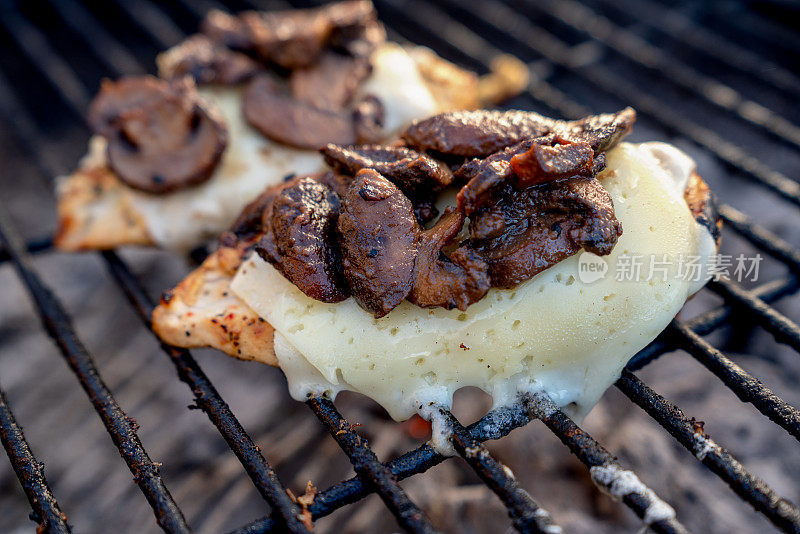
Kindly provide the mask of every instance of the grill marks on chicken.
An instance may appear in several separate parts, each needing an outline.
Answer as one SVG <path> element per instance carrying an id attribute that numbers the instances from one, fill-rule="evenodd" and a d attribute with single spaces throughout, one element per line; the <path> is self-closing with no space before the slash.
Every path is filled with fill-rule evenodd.
<path id="1" fill-rule="evenodd" d="M 260 208 L 261 237 L 256 249 L 302 291 L 315 299 L 333 303 L 352 295 L 363 308 L 381 318 L 405 300 L 422 307 L 465 308 L 483 298 L 491 287 L 512 288 L 582 249 L 601 255 L 610 253 L 622 232 L 611 198 L 596 177 L 606 164 L 603 151 L 615 145 L 630 128 L 634 112 L 626 110 L 619 113 L 566 123 L 543 118 L 561 130 L 522 140 L 485 157 L 466 162 L 454 171 L 433 155 L 445 145 L 440 143 L 428 153 L 397 145 L 327 145 L 320 150 L 334 172 L 293 179 L 269 190 L 245 211 L 236 230 L 241 239 L 249 239 Z M 519 120 L 525 112 L 502 112 L 513 120 L 497 122 L 497 112 L 472 115 L 471 135 L 481 137 L 471 145 L 461 136 L 461 146 L 485 146 L 484 141 L 505 127 L 507 131 L 542 131 Z M 435 224 L 428 229 L 422 228 L 418 211 L 434 203 L 439 193 L 454 183 L 462 183 L 455 206 L 449 206 Z M 422 121 L 443 124 L 445 115 Z M 461 236 L 468 216 L 470 221 L 466 238 Z M 481 131 L 480 116 L 486 121 Z"/>
<path id="2" fill-rule="evenodd" d="M 193 81 L 189 78 L 167 81 L 148 76 L 123 78 L 115 82 L 104 80 L 100 92 L 93 102 L 89 115 L 89 121 L 95 132 L 106 137 L 108 165 L 121 180 L 131 187 L 151 193 L 163 193 L 177 190 L 201 183 L 209 178 L 218 164 L 227 143 L 227 130 L 215 111 L 199 98 Z"/>

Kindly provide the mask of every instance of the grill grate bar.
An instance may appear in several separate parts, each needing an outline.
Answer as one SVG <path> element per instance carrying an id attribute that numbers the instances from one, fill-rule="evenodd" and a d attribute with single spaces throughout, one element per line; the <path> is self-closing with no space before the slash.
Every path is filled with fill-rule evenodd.
<path id="1" fill-rule="evenodd" d="M 150 459 L 138 436 L 136 422 L 125 414 L 102 379 L 91 357 L 77 336 L 68 315 L 55 295 L 41 280 L 24 248 L 21 238 L 14 231 L 4 207 L 0 206 L 0 241 L 11 256 L 15 269 L 33 299 L 44 328 L 57 344 L 68 364 L 77 377 L 103 422 L 113 441 L 134 476 L 134 480 L 141 489 L 153 510 L 159 525 L 167 532 L 190 532 L 185 520 L 159 474 L 159 465 Z"/>
<path id="2" fill-rule="evenodd" d="M 718 210 L 727 228 L 731 228 L 758 248 L 766 252 L 788 266 L 795 274 L 800 274 L 800 250 L 790 244 L 775 234 L 753 223 L 750 217 L 728 205 L 719 205 Z"/>
<path id="3" fill-rule="evenodd" d="M 736 310 L 728 305 L 724 305 L 713 309 L 685 323 L 687 327 L 697 334 L 705 335 L 724 325 L 725 322 Z M 795 276 L 765 283 L 752 291 L 751 294 L 765 302 L 771 302 L 776 301 L 785 296 L 793 294 L 800 288 L 800 282 Z M 627 370 L 635 371 L 640 369 L 662 354 L 669 351 L 674 350 L 674 343 L 666 342 L 663 335 L 652 342 L 638 353 L 626 366 Z"/>
<path id="4" fill-rule="evenodd" d="M 734 115 L 741 120 L 766 131 L 776 138 L 800 149 L 800 128 L 773 111 L 758 103 L 747 99 L 731 87 L 710 77 L 679 61 L 635 34 L 615 24 L 609 19 L 587 7 L 572 0 L 552 0 L 531 2 L 524 0 L 527 7 L 532 7 L 584 33 L 645 69 L 657 73 L 666 80 L 700 97 L 706 102 Z"/>
<path id="5" fill-rule="evenodd" d="M 333 438 L 347 455 L 353 465 L 355 471 L 380 497 L 406 531 L 416 533 L 432 533 L 436 532 L 422 511 L 410 500 L 405 492 L 398 484 L 389 468 L 380 462 L 369 446 L 368 442 L 354 431 L 352 426 L 338 411 L 331 400 L 324 397 L 313 397 L 306 402 L 308 406 L 325 426 Z"/>
<path id="6" fill-rule="evenodd" d="M 35 457 L 8 403 L 4 392 L 0 389 L 0 438 L 15 472 L 33 510 L 30 517 L 37 525 L 37 531 L 42 531 L 50 533 L 70 533 L 71 529 L 66 521 L 66 516 L 61 510 L 45 478 L 44 467 Z"/>
<path id="7" fill-rule="evenodd" d="M 746 74 L 750 77 L 763 83 L 771 85 L 794 96 L 800 96 L 800 79 L 794 73 L 738 44 L 699 25 L 676 9 L 668 9 L 651 0 L 601 0 L 605 6 L 610 7 L 621 13 L 632 15 L 640 22 L 669 36 L 672 40 L 691 47 L 695 50 L 714 58 L 730 67 Z"/>
<path id="8" fill-rule="evenodd" d="M 129 51 L 119 45 L 117 41 L 87 10 L 83 5 L 74 0 L 51 0 L 51 4 L 56 10 L 61 18 L 67 25 L 73 34 L 77 35 L 87 43 L 89 48 L 97 59 L 103 62 L 109 70 L 125 73 L 129 75 L 139 75 L 145 73 L 145 69 Z"/>
<path id="9" fill-rule="evenodd" d="M 758 380 L 728 358 L 681 322 L 674 319 L 669 328 L 669 333 L 674 335 L 674 339 L 678 348 L 682 348 L 688 352 L 716 376 L 744 402 L 751 403 L 763 414 L 790 433 L 796 439 L 800 440 L 800 411 L 784 401 Z"/>
<path id="10" fill-rule="evenodd" d="M 722 16 L 724 24 L 733 30 L 745 43 L 748 39 L 748 35 L 764 40 L 795 54 L 800 48 L 800 38 L 797 34 L 770 20 L 753 13 L 744 21 L 735 10 L 725 9 L 724 4 L 706 4 L 712 8 L 706 15 L 718 19 Z"/>
<path id="11" fill-rule="evenodd" d="M 728 142 L 711 130 L 678 115 L 671 109 L 665 109 L 653 98 L 642 92 L 635 86 L 616 74 L 600 69 L 583 68 L 575 61 L 571 49 L 563 42 L 544 29 L 519 16 L 518 12 L 495 0 L 487 0 L 470 6 L 477 12 L 470 12 L 466 18 L 475 22 L 477 13 L 482 24 L 494 27 L 496 31 L 511 37 L 534 53 L 545 58 L 556 66 L 580 76 L 609 94 L 631 103 L 640 112 L 652 117 L 669 133 L 687 138 L 706 149 L 727 167 L 760 183 L 790 202 L 800 206 L 800 185 L 783 174 L 770 168 L 732 143 Z M 414 17 L 415 22 L 432 34 L 440 27 L 458 25 L 460 36 L 453 36 L 463 41 L 477 39 L 483 42 L 483 38 L 466 26 L 447 17 L 442 10 L 415 0 L 399 0 L 413 12 L 425 10 L 425 17 Z M 464 8 L 453 0 L 438 0 L 456 12 L 464 12 Z"/>
<path id="12" fill-rule="evenodd" d="M 563 534 L 563 529 L 555 524 L 549 512 L 539 506 L 528 493 L 520 486 L 509 468 L 491 456 L 488 450 L 467 431 L 449 410 L 438 408 L 451 432 L 451 441 L 456 451 L 464 459 L 487 486 L 499 497 L 506 507 L 516 529 L 522 533 Z"/>
<path id="13" fill-rule="evenodd" d="M 133 21 L 155 41 L 160 49 L 166 49 L 174 45 L 184 38 L 184 34 L 181 30 L 170 18 L 166 17 L 154 3 L 149 0 L 140 0 L 134 3 L 124 2 L 126 1 L 113 0 L 113 3 L 125 12 L 129 20 Z"/>
<path id="14" fill-rule="evenodd" d="M 639 518 L 656 533 L 684 533 L 688 531 L 677 520 L 673 509 L 640 481 L 633 472 L 623 468 L 612 455 L 587 433 L 579 427 L 544 394 L 528 394 L 521 398 L 532 415 L 539 419 L 577 456 L 579 460 L 590 468 L 592 480 L 600 489 L 621 500 L 636 513 Z"/>
<path id="15" fill-rule="evenodd" d="M 50 236 L 42 238 L 36 239 L 27 242 L 25 246 L 26 251 L 30 254 L 36 254 L 53 250 L 53 245 L 52 238 Z M 12 259 L 8 252 L 4 250 L 0 250 L 0 264 L 1 264 Z"/>
<path id="16" fill-rule="evenodd" d="M 241 462 L 262 497 L 271 505 L 277 516 L 278 523 L 292 532 L 308 532 L 299 519 L 300 511 L 291 499 L 274 471 L 211 382 L 188 350 L 172 346 L 162 343 L 162 348 L 175 366 L 181 380 L 191 387 L 194 397 L 196 406 L 203 410 Z M 153 304 L 127 266 L 114 251 L 106 251 L 101 253 L 110 272 L 145 325 L 152 332 L 149 327 Z"/>
<path id="17" fill-rule="evenodd" d="M 650 388 L 630 371 L 624 370 L 616 385 L 624 394 L 664 427 L 675 438 L 713 472 L 727 483 L 734 492 L 767 517 L 777 526 L 787 532 L 800 533 L 800 511 L 797 506 L 780 496 L 770 487 L 760 479 L 747 472 L 744 468 L 729 452 L 718 445 L 704 432 L 702 423 L 692 419 L 688 419 L 680 409 Z"/>
<path id="18" fill-rule="evenodd" d="M 466 428 L 473 440 L 481 442 L 491 439 L 500 439 L 516 428 L 522 427 L 530 422 L 530 416 L 520 403 L 511 406 L 498 408 L 489 412 L 476 422 Z M 369 495 L 373 490 L 363 484 L 360 478 L 354 477 L 334 485 L 319 493 L 309 509 L 314 519 L 325 516 L 344 506 L 355 502 Z M 427 443 L 385 464 L 398 481 L 424 472 L 450 458 L 437 453 Z M 268 517 L 254 521 L 238 530 L 234 534 L 251 534 L 274 531 L 275 527 L 274 521 Z"/>
<path id="19" fill-rule="evenodd" d="M 717 281 L 712 281 L 707 285 L 710 289 L 738 307 L 746 308 L 750 313 L 763 328 L 773 334 L 776 340 L 790 346 L 800 353 L 800 327 L 788 318 L 748 291 L 725 279 Z"/>

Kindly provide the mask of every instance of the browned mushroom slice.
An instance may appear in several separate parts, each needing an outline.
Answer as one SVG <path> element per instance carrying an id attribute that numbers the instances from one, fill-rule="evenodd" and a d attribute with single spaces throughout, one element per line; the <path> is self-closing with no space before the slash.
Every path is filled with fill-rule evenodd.
<path id="1" fill-rule="evenodd" d="M 341 272 L 341 262 L 335 236 L 335 231 L 339 208 L 339 198 L 329 187 L 310 177 L 295 179 L 280 191 L 273 201 L 271 212 L 271 233 L 266 234 L 255 248 L 259 254 L 274 265 L 283 275 L 309 297 L 325 302 L 339 302 L 347 298 L 348 294 Z M 265 243 L 265 239 L 274 241 Z"/>
<path id="2" fill-rule="evenodd" d="M 161 193 L 178 190 L 208 180 L 219 162 L 227 142 L 226 128 L 213 112 L 200 101 L 193 82 L 189 78 L 168 82 L 149 77 L 123 79 L 115 83 L 105 81 L 90 113 L 90 122 L 108 139 L 107 152 L 109 166 L 122 181 L 134 188 L 153 193 Z"/>
<path id="3" fill-rule="evenodd" d="M 422 151 L 433 151 L 444 154 L 467 157 L 481 157 L 489 155 L 528 138 L 539 137 L 550 131 L 553 120 L 530 112 L 520 111 L 459 111 L 441 114 L 416 122 L 400 135 L 409 147 Z"/>
<path id="4" fill-rule="evenodd" d="M 373 95 L 365 95 L 353 106 L 352 118 L 354 125 L 355 135 L 357 143 L 375 143 L 381 140 L 385 135 L 384 127 L 385 123 L 385 108 L 379 99 Z"/>
<path id="5" fill-rule="evenodd" d="M 372 20 L 358 25 L 347 27 L 341 27 L 333 33 L 330 44 L 335 49 L 340 50 L 354 57 L 368 59 L 377 48 L 381 44 L 386 41 L 386 32 L 384 26 L 376 20 Z"/>
<path id="6" fill-rule="evenodd" d="M 591 175 L 594 163 L 594 152 L 588 143 L 573 143 L 558 139 L 553 145 L 545 144 L 534 144 L 530 149 L 511 158 L 510 163 L 517 180 L 518 186 L 525 187 L 578 175 L 587 176 Z"/>
<path id="7" fill-rule="evenodd" d="M 377 317 L 381 317 L 393 309 L 407 297 L 412 287 L 419 227 L 414 217 L 412 203 L 394 184 L 373 170 L 365 169 L 359 172 L 342 200 L 337 228 L 341 250 L 344 275 L 357 302 Z"/>
<path id="8" fill-rule="evenodd" d="M 543 270 L 576 253 L 582 248 L 599 255 L 609 254 L 622 232 L 621 225 L 614 215 L 613 203 L 608 193 L 596 178 L 579 177 L 540 185 L 521 190 L 509 185 L 504 187 L 497 203 L 475 215 L 470 223 L 471 245 L 488 264 L 493 287 L 512 287 L 532 277 Z"/>
<path id="9" fill-rule="evenodd" d="M 527 139 L 553 133 L 575 142 L 588 142 L 596 152 L 607 150 L 628 134 L 635 119 L 634 109 L 627 108 L 617 113 L 600 115 L 576 121 L 559 121 L 528 111 L 459 111 L 442 114 L 414 123 L 400 136 L 412 148 L 423 151 L 433 151 L 444 154 L 467 157 L 484 157 Z"/>
<path id="10" fill-rule="evenodd" d="M 457 198 L 459 209 L 469 216 L 480 209 L 491 198 L 491 194 L 495 188 L 504 183 L 508 182 L 513 175 L 513 169 L 511 165 L 512 158 L 527 151 L 538 143 L 542 142 L 542 138 L 533 138 L 502 150 L 484 159 L 474 159 L 466 163 L 455 171 L 454 176 L 459 183 L 467 182 L 459 191 Z"/>
<path id="11" fill-rule="evenodd" d="M 447 309 L 457 308 L 465 311 L 469 305 L 483 298 L 490 287 L 487 264 L 476 252 L 466 247 L 460 247 L 448 256 L 443 255 L 442 249 L 452 242 L 462 228 L 465 218 L 463 214 L 451 207 L 446 210 L 435 226 L 420 235 L 414 273 L 414 282 L 408 300 L 422 307 L 443 307 Z"/>
<path id="12" fill-rule="evenodd" d="M 328 45 L 345 45 L 351 41 L 365 39 L 364 29 L 375 23 L 376 14 L 371 3 L 367 1 L 348 1 L 331 4 L 317 8 L 267 12 L 248 11 L 232 16 L 219 11 L 212 11 L 202 24 L 202 31 L 215 40 L 231 48 L 249 51 L 268 61 L 287 69 L 293 69 L 312 65 Z"/>
<path id="13" fill-rule="evenodd" d="M 496 188 L 505 183 L 510 183 L 519 188 L 575 176 L 593 176 L 604 167 L 605 157 L 596 157 L 589 143 L 574 143 L 551 134 L 543 137 L 527 140 L 499 152 L 485 159 L 475 159 L 465 164 L 454 173 L 458 180 L 468 182 L 458 193 L 458 206 L 469 216 L 480 209 L 487 203 L 492 201 L 492 195 Z"/>
<path id="14" fill-rule="evenodd" d="M 293 70 L 289 78 L 289 86 L 292 96 L 296 99 L 310 104 L 319 108 L 338 110 L 347 106 L 353 99 L 362 82 L 370 73 L 371 67 L 367 59 L 350 57 L 333 52 L 324 52 L 320 57 L 319 61 L 308 67 Z"/>
<path id="15" fill-rule="evenodd" d="M 100 90 L 92 102 L 88 114 L 88 121 L 94 132 L 104 136 L 109 137 L 119 130 L 118 124 L 120 115 L 156 104 L 164 98 L 166 84 L 161 80 L 152 76 L 144 76 L 136 77 L 130 76 L 114 81 L 107 79 L 102 80 Z"/>
<path id="16" fill-rule="evenodd" d="M 207 13 L 200 25 L 200 31 L 215 42 L 232 49 L 237 50 L 248 50 L 252 49 L 253 43 L 253 39 L 247 27 L 241 17 L 230 14 L 217 9 L 213 9 Z"/>
<path id="17" fill-rule="evenodd" d="M 320 150 L 326 161 L 337 172 L 354 175 L 363 168 L 373 169 L 394 183 L 407 195 L 412 197 L 443 189 L 453 182 L 453 174 L 447 166 L 428 156 L 404 147 L 373 145 L 341 146 L 329 144 Z"/>
<path id="18" fill-rule="evenodd" d="M 321 109 L 306 103 L 295 100 L 283 92 L 276 82 L 263 75 L 255 78 L 249 83 L 245 91 L 242 105 L 246 121 L 266 136 L 282 143 L 302 148 L 318 148 L 330 142 L 338 144 L 352 144 L 356 141 L 352 115 L 345 111 L 336 111 Z"/>
<path id="19" fill-rule="evenodd" d="M 554 131 L 561 137 L 577 142 L 584 142 L 589 144 L 596 153 L 606 151 L 611 149 L 630 133 L 636 118 L 636 111 L 629 107 L 615 113 L 602 114 L 575 121 L 558 121 Z"/>
<path id="20" fill-rule="evenodd" d="M 167 79 L 172 79 L 190 75 L 199 84 L 216 84 L 234 85 L 247 80 L 263 69 L 262 65 L 245 54 L 231 50 L 213 41 L 207 36 L 198 34 L 188 38 L 181 43 L 169 49 L 158 57 L 160 76 Z"/>

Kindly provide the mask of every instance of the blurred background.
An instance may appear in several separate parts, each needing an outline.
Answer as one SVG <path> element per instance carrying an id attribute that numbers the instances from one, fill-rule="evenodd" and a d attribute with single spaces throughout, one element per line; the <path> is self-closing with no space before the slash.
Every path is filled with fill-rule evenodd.
<path id="1" fill-rule="evenodd" d="M 634 106 L 640 113 L 631 141 L 660 140 L 672 142 L 695 157 L 701 174 L 734 216 L 740 211 L 796 248 L 800 242 L 800 211 L 795 201 L 800 171 L 800 4 L 791 1 L 705 2 L 646 0 L 521 0 L 459 1 L 375 0 L 391 39 L 427 45 L 452 62 L 483 73 L 497 53 L 511 53 L 528 63 L 533 77 L 530 90 L 505 106 L 568 117 Z M 138 422 L 141 439 L 195 532 L 231 531 L 269 512 L 229 447 L 201 411 L 187 409 L 193 396 L 112 279 L 98 253 L 62 254 L 46 247 L 54 225 L 53 177 L 70 172 L 85 150 L 89 132 L 81 119 L 102 78 L 155 71 L 154 56 L 197 30 L 198 19 L 217 1 L 3 1 L 0 8 L 0 200 L 35 253 L 35 267 L 74 319 L 76 329 L 122 408 Z M 43 329 L 25 289 L 5 256 L 0 267 L 0 383 L 69 521 L 77 532 L 157 532 L 152 513 L 83 391 Z M 775 531 L 775 527 L 736 495 L 638 407 L 612 387 L 582 426 L 678 511 L 678 518 L 692 531 L 713 533 Z M 286 485 L 300 495 L 310 479 L 321 489 L 353 475 L 349 462 L 310 411 L 288 397 L 280 370 L 233 360 L 213 351 L 192 352 Z M 800 449 L 796 440 L 736 396 L 687 353 L 669 352 L 637 373 L 649 386 L 704 423 L 706 431 L 781 495 L 800 503 Z M 487 446 L 569 533 L 637 532 L 642 525 L 633 513 L 596 490 L 586 468 L 540 423 L 534 422 Z M 460 459 L 455 458 L 401 484 L 441 530 L 462 533 L 503 533 L 509 524 L 503 505 Z M 793 406 L 800 406 L 800 358 L 747 315 L 735 310 L 729 321 L 706 338 Z M 336 405 L 371 443 L 380 460 L 389 460 L 427 440 L 427 427 L 419 422 L 396 424 L 367 399 L 343 394 Z M 121 254 L 153 298 L 185 276 L 191 262 L 164 251 L 125 250 Z M 317 521 L 315 532 L 394 532 L 399 527 L 375 495 Z M 0 532 L 31 532 L 30 506 L 8 461 L 0 460 Z M 787 281 L 775 308 L 797 323 L 800 313 L 795 270 L 766 256 L 756 285 L 777 280 Z M 490 399 L 478 391 L 462 391 L 453 410 L 464 424 L 478 419 L 491 405 Z M 702 291 L 680 315 L 687 320 L 724 303 L 713 291 Z M 755 249 L 737 233 L 725 230 L 722 254 L 755 253 Z M 286 8 L 287 2 L 222 0 L 227 10 Z"/>

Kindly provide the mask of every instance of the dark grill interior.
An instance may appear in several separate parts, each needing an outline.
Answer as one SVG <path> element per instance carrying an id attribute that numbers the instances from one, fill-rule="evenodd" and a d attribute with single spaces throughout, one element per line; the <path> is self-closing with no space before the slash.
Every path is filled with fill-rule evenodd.
<path id="1" fill-rule="evenodd" d="M 632 104 L 640 113 L 634 140 L 666 139 L 688 151 L 721 199 L 727 254 L 761 252 L 766 258 L 758 285 L 743 286 L 725 278 L 711 283 L 690 305 L 691 320 L 676 319 L 661 336 L 633 359 L 615 386 L 748 503 L 782 532 L 800 532 L 797 486 L 773 489 L 704 433 L 702 424 L 653 390 L 636 373 L 664 352 L 683 351 L 711 372 L 739 398 L 800 441 L 800 412 L 725 353 L 751 352 L 780 367 L 782 353 L 800 351 L 800 327 L 792 319 L 800 269 L 797 226 L 800 189 L 795 172 L 800 166 L 800 72 L 800 35 L 788 28 L 798 9 L 782 2 L 724 3 L 715 7 L 683 1 L 677 8 L 658 1 L 493 1 L 479 2 L 390 0 L 375 2 L 392 39 L 428 45 L 446 58 L 484 73 L 495 55 L 508 51 L 529 63 L 534 77 L 529 91 L 506 105 L 571 118 Z M 107 2 L 84 6 L 73 0 L 3 4 L 0 13 L 0 112 L 2 140 L 16 143 L 6 159 L 0 217 L 3 270 L 14 268 L 43 323 L 85 391 L 163 530 L 183 533 L 191 528 L 138 435 L 138 425 L 116 401 L 99 368 L 69 316 L 80 317 L 80 310 L 64 308 L 39 260 L 53 254 L 46 236 L 51 220 L 40 216 L 52 207 L 52 177 L 69 172 L 82 152 L 88 131 L 81 120 L 100 78 L 153 71 L 155 53 L 178 42 L 216 2 Z M 447 411 L 456 451 L 505 505 L 514 528 L 521 532 L 561 532 L 554 524 L 562 510 L 545 511 L 502 464 L 482 445 L 538 418 L 587 467 L 615 468 L 620 465 L 611 453 L 545 398 L 523 397 L 514 407 L 492 411 L 468 427 Z M 446 460 L 424 444 L 385 463 L 328 399 L 314 398 L 306 403 L 351 462 L 357 476 L 321 489 L 309 510 L 316 520 L 376 492 L 404 531 L 433 533 L 436 528 L 397 482 L 428 470 Z M 163 351 L 194 395 L 193 408 L 202 410 L 218 430 L 269 507 L 269 513 L 236 532 L 306 531 L 299 506 L 291 499 L 283 482 L 189 351 L 163 345 Z M 31 519 L 54 532 L 69 532 L 69 516 L 64 516 L 3 394 L 0 398 L 0 425 L 3 443 L 32 508 Z M 138 279 L 153 275 L 166 253 L 95 254 L 90 271 L 107 270 L 145 327 L 159 286 L 143 287 Z M 644 487 L 623 495 L 621 502 L 648 523 L 660 497 Z M 676 517 L 651 522 L 653 532 L 687 532 L 680 506 Z M 774 452 L 784 458 L 790 474 L 798 470 L 797 442 Z M 90 345 L 113 353 L 116 335 L 107 328 Z M 0 347 L 10 346 L 13 323 L 3 327 Z M 230 1 L 225 6 L 234 11 L 255 7 L 246 1 Z M 102 301 L 90 303 L 120 314 L 117 302 Z M 122 367 L 135 375 L 150 360 L 144 360 Z M 288 8 L 284 2 L 257 2 L 257 8 Z M 43 392 L 42 417 L 56 403 Z M 797 368 L 785 368 L 788 383 L 797 385 Z M 88 256 L 61 264 L 79 270 Z M 288 418 L 300 416 L 294 407 L 281 409 Z M 91 300 L 90 286 L 55 290 L 84 291 Z M 20 292 L 8 290 L 7 308 Z M 302 460 L 313 463 L 314 448 Z M 770 333 L 781 347 L 757 330 Z M 31 391 L 39 386 L 32 376 Z"/>

